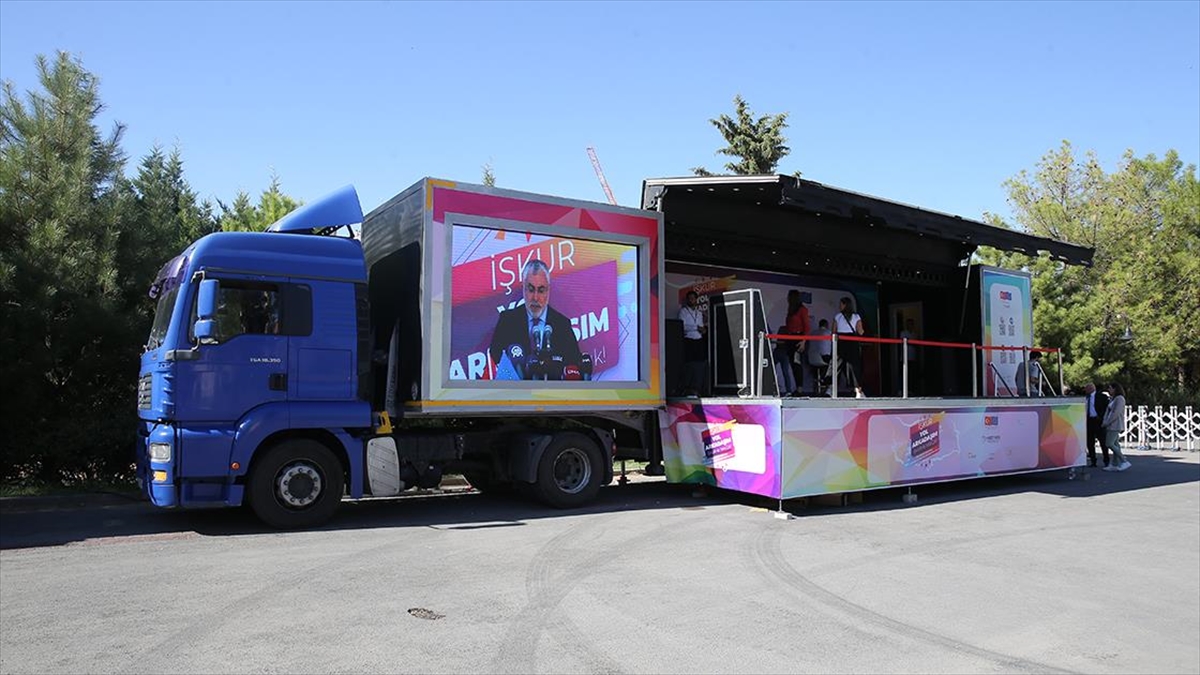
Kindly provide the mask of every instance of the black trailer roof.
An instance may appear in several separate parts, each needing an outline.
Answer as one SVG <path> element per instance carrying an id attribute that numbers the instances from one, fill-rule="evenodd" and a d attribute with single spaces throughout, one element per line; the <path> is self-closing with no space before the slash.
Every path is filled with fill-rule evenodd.
<path id="1" fill-rule="evenodd" d="M 1094 250 L 1085 247 L 992 226 L 981 222 L 782 175 L 651 178 L 643 183 L 642 207 L 664 212 L 667 259 L 808 273 L 845 275 L 880 280 L 900 280 L 941 285 L 979 245 L 1035 256 L 1044 253 L 1064 263 L 1091 266 Z"/>

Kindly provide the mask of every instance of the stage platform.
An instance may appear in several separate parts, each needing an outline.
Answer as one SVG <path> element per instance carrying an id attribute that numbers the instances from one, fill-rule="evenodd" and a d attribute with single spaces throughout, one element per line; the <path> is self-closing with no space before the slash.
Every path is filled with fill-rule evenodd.
<path id="1" fill-rule="evenodd" d="M 672 398 L 659 414 L 664 466 L 668 482 L 708 485 L 772 498 L 785 499 L 1078 467 L 1085 464 L 1085 403 L 1082 397 L 1038 398 Z"/>

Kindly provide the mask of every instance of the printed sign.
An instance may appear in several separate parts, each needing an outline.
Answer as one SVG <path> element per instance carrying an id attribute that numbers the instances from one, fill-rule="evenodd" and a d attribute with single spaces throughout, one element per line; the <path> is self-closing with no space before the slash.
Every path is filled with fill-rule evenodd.
<path id="1" fill-rule="evenodd" d="M 1030 280 L 1028 275 L 981 267 L 983 346 L 1028 347 L 1033 345 L 1032 322 L 1032 307 L 1030 301 Z M 985 349 L 984 394 L 988 396 L 1015 396 L 1018 388 L 1016 382 L 1017 368 L 1025 356 L 1021 350 L 997 350 Z"/>

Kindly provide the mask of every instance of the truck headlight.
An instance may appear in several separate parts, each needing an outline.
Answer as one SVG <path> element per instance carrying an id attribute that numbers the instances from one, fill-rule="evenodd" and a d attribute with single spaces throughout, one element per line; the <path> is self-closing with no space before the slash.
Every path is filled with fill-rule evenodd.
<path id="1" fill-rule="evenodd" d="M 153 442 L 149 444 L 149 457 L 152 462 L 170 462 L 171 458 L 171 444 L 158 442 Z"/>

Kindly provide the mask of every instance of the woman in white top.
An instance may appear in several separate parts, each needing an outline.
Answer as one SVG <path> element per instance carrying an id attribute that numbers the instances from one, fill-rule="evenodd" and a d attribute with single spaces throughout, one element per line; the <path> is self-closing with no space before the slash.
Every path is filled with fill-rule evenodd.
<path id="1" fill-rule="evenodd" d="M 1104 471 L 1126 471 L 1131 465 L 1125 458 L 1120 450 L 1119 441 L 1120 434 L 1125 430 L 1125 398 L 1122 386 L 1116 383 L 1110 383 L 1108 389 L 1111 399 L 1105 412 L 1101 425 L 1105 432 L 1104 445 L 1112 451 L 1113 457 L 1111 464 L 1104 467 Z"/>
<path id="2" fill-rule="evenodd" d="M 845 377 L 848 384 L 853 384 L 857 398 L 865 398 L 861 383 L 862 365 L 860 343 L 848 340 L 838 342 L 838 358 L 846 367 Z M 847 296 L 841 298 L 839 304 L 839 312 L 833 316 L 833 332 L 842 335 L 863 335 L 865 332 L 860 315 L 854 312 L 853 298 Z M 837 370 L 842 370 L 841 363 Z"/>

